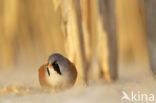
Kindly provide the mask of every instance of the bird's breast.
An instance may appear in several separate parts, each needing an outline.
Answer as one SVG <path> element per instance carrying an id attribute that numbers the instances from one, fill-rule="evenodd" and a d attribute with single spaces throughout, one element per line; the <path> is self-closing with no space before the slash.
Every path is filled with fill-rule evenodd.
<path id="1" fill-rule="evenodd" d="M 39 69 L 39 80 L 40 84 L 42 87 L 43 88 L 50 88 L 50 85 L 47 80 L 46 75 L 47 74 L 46 71 L 46 65 L 48 64 L 43 64 Z"/>

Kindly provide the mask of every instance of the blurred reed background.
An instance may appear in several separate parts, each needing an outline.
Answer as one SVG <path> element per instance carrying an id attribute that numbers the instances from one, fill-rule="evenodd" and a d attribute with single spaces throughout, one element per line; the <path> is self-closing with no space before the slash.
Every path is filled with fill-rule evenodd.
<path id="1" fill-rule="evenodd" d="M 61 26 L 61 13 L 60 9 L 55 10 L 52 0 L 0 0 L 0 65 L 1 69 L 11 68 L 15 66 L 22 65 L 26 65 L 30 66 L 34 63 L 43 63 L 47 58 L 51 54 L 55 52 L 61 53 L 65 55 L 64 43 L 65 39 L 62 33 Z M 143 64 L 148 64 L 147 46 L 146 21 L 146 12 L 145 3 L 137 0 L 115 0 L 116 21 L 117 23 L 116 25 L 118 38 L 119 60 L 125 64 L 137 64 L 141 65 Z M 90 41 L 93 42 L 95 41 Z"/>
<path id="2" fill-rule="evenodd" d="M 41 58 L 47 59 L 47 58 L 51 53 L 56 52 L 64 53 L 64 48 L 63 43 L 64 39 L 62 35 L 61 36 L 60 23 L 60 12 L 54 12 L 54 8 L 51 0 L 45 0 L 47 1 L 41 0 L 28 0 L 24 1 L 18 0 L 0 0 L 0 66 L 4 68 L 15 66 L 19 63 L 23 63 L 26 65 L 31 65 L 32 63 L 36 63 L 41 60 L 43 62 Z"/>

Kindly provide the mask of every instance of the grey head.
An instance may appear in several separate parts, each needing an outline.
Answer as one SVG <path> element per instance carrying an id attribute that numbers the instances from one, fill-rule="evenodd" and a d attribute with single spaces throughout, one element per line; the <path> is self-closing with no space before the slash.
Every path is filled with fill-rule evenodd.
<path id="1" fill-rule="evenodd" d="M 63 56 L 60 54 L 56 53 L 51 55 L 50 55 L 48 59 L 47 70 L 49 77 L 50 75 L 49 66 L 53 66 L 52 67 L 54 70 L 56 72 L 60 75 L 64 75 L 62 74 L 66 72 L 64 71 L 69 71 L 66 69 L 70 68 L 68 66 L 68 60 Z"/>

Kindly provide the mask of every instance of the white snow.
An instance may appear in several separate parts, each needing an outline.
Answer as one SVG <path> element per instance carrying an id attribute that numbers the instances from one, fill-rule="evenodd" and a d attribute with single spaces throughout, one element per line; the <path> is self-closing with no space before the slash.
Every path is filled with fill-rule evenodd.
<path id="1" fill-rule="evenodd" d="M 38 67 L 32 68 L 30 69 L 17 67 L 15 72 L 14 69 L 10 70 L 5 70 L 1 69 L 0 74 L 0 88 L 3 88 L 9 85 L 16 86 L 20 85 L 23 88 L 29 88 L 29 92 L 24 92 L 24 93 L 20 95 L 16 95 L 11 93 L 0 93 L 0 103 L 132 103 L 128 101 L 123 101 L 121 100 L 122 96 L 122 91 L 129 93 L 132 91 L 136 92 L 139 91 L 143 93 L 148 93 L 146 94 L 152 93 L 156 95 L 156 90 L 155 85 L 156 87 L 156 82 L 151 75 L 150 71 L 148 66 L 137 67 L 135 66 L 124 66 L 121 68 L 120 66 L 119 73 L 119 78 L 116 82 L 109 84 L 104 81 L 100 81 L 100 82 L 89 85 L 90 86 L 79 88 L 81 87 L 75 87 L 71 89 L 63 91 L 56 93 L 50 93 L 52 92 L 42 90 L 39 84 L 38 79 Z M 149 103 L 153 103 L 155 102 L 151 102 Z"/>

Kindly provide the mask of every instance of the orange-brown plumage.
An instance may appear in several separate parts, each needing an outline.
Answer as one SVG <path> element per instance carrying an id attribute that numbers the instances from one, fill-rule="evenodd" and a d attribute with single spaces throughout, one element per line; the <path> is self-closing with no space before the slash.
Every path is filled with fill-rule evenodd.
<path id="1" fill-rule="evenodd" d="M 50 87 L 49 83 L 47 82 L 46 78 L 45 74 L 46 76 L 46 67 L 47 63 L 45 64 L 43 64 L 39 69 L 39 80 L 41 87 L 45 89 Z"/>

